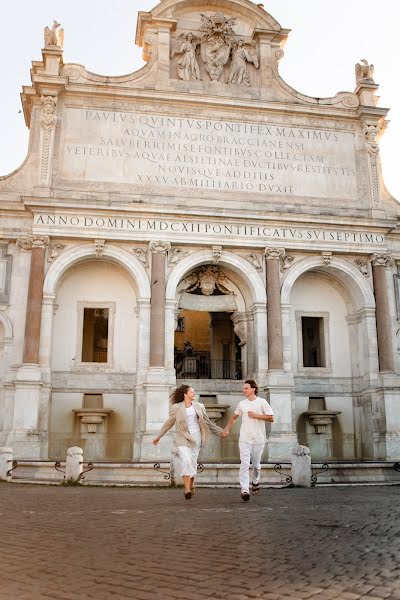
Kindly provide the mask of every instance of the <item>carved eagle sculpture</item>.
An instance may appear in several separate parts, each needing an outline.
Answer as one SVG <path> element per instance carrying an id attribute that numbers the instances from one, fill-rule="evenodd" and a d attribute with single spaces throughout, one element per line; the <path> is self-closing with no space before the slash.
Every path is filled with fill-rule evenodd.
<path id="1" fill-rule="evenodd" d="M 52 27 L 50 29 L 47 25 L 44 30 L 44 38 L 45 46 L 52 46 L 63 47 L 64 39 L 64 29 L 61 28 L 61 24 L 54 20 Z"/>
<path id="2" fill-rule="evenodd" d="M 374 69 L 374 65 L 368 63 L 367 59 L 363 59 L 355 65 L 356 83 L 362 80 L 368 80 L 373 81 Z"/>

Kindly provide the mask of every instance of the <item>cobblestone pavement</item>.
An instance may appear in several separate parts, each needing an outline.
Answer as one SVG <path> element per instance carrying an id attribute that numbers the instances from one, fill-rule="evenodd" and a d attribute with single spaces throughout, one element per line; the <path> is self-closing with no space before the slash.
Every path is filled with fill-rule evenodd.
<path id="1" fill-rule="evenodd" d="M 231 600 L 329 599 L 354 600 L 365 598 L 369 600 L 400 599 L 400 550 L 399 487 L 318 488 L 309 490 L 287 489 L 265 489 L 245 505 L 236 489 L 199 489 L 192 500 L 186 502 L 180 489 L 86 488 L 21 485 L 4 483 L 0 485 L 0 600 L 38 600 L 129 599 L 146 600 L 169 599 L 196 600 L 225 598 Z"/>

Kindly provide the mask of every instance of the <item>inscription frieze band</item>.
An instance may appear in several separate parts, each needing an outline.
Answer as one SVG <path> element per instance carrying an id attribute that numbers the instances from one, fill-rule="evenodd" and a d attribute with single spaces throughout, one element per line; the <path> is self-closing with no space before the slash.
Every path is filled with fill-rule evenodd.
<path id="1" fill-rule="evenodd" d="M 366 231 L 334 230 L 323 228 L 306 228 L 295 226 L 275 227 L 268 224 L 252 224 L 207 222 L 182 220 L 126 217 L 116 216 L 61 214 L 49 214 L 39 213 L 34 215 L 34 224 L 35 230 L 48 232 L 66 230 L 96 231 L 108 231 L 117 233 L 130 232 L 150 236 L 154 233 L 181 234 L 188 234 L 192 237 L 197 235 L 201 237 L 208 236 L 228 239 L 245 238 L 256 240 L 274 240 L 290 242 L 322 242 L 371 245 L 385 245 L 385 235 Z"/>

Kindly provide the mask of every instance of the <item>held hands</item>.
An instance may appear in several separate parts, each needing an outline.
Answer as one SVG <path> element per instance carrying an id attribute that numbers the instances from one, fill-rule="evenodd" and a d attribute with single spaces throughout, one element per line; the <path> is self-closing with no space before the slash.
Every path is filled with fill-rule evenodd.
<path id="1" fill-rule="evenodd" d="M 229 433 L 229 430 L 225 430 L 225 429 L 221 431 L 220 436 L 221 438 L 225 438 L 228 437 Z"/>

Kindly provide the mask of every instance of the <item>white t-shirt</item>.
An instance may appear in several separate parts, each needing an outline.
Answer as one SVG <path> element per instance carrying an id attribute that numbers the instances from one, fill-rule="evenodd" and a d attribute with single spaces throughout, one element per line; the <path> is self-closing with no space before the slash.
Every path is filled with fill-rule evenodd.
<path id="1" fill-rule="evenodd" d="M 272 409 L 268 402 L 264 399 L 257 396 L 254 400 L 245 399 L 240 401 L 235 411 L 235 415 L 242 416 L 242 422 L 240 432 L 239 442 L 255 443 L 259 443 L 261 444 L 266 442 L 266 436 L 265 425 L 266 421 L 249 417 L 247 412 L 251 411 L 261 415 L 273 415 Z"/>
<path id="2" fill-rule="evenodd" d="M 198 421 L 198 416 L 192 404 L 188 409 L 186 406 L 186 418 L 189 431 L 190 434 L 193 434 L 200 433 L 200 429 Z"/>

